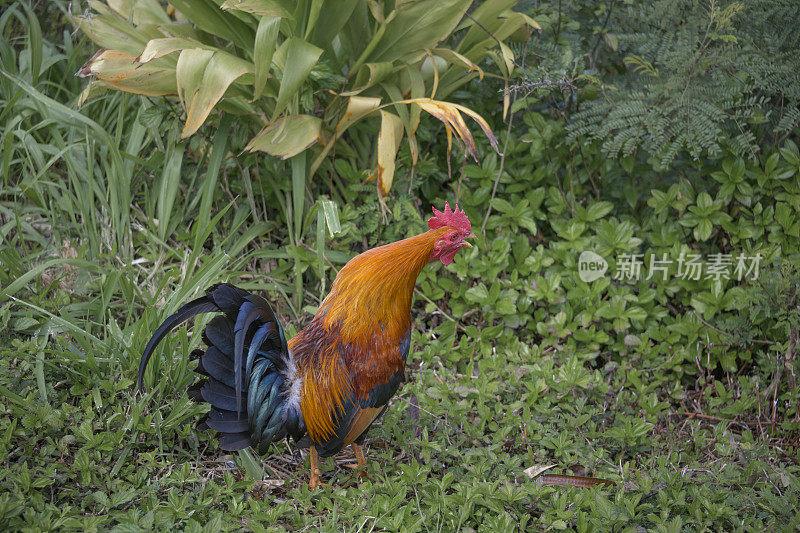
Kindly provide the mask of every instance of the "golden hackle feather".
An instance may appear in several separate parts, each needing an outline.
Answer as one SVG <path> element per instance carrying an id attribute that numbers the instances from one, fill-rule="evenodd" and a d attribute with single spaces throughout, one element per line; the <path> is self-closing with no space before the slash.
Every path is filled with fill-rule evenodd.
<path id="1" fill-rule="evenodd" d="M 353 395 L 359 400 L 365 400 L 376 385 L 387 382 L 394 373 L 403 368 L 404 362 L 398 345 L 410 328 L 410 310 L 415 282 L 421 270 L 428 262 L 437 239 L 449 232 L 450 228 L 445 227 L 431 230 L 416 236 L 369 250 L 354 258 L 342 268 L 312 322 L 288 343 L 297 358 L 302 380 L 301 407 L 309 436 L 316 442 L 324 442 L 336 434 L 336 418 L 342 414 L 345 399 Z M 344 422 L 351 425 L 345 439 L 350 442 L 359 436 L 379 413 L 379 409 L 357 409 L 352 419 Z"/>

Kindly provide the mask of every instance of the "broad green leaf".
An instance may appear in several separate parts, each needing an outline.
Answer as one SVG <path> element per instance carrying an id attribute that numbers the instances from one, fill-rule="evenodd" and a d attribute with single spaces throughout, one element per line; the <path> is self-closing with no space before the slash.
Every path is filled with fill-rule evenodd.
<path id="1" fill-rule="evenodd" d="M 341 93 L 342 96 L 353 96 L 376 84 L 391 74 L 394 68 L 394 64 L 390 62 L 382 63 L 367 63 L 361 66 L 356 77 L 353 90 Z"/>
<path id="2" fill-rule="evenodd" d="M 381 110 L 381 127 L 378 138 L 377 166 L 376 175 L 378 182 L 378 189 L 381 196 L 385 196 L 389 191 L 393 182 L 396 155 L 402 138 L 403 130 L 403 124 L 401 120 L 397 115 Z"/>
<path id="3" fill-rule="evenodd" d="M 181 51 L 176 68 L 176 73 L 178 93 L 179 98 L 183 107 L 187 110 L 192 101 L 194 95 L 202 82 L 205 70 L 210 60 L 214 56 L 214 51 L 196 48 L 197 49 L 186 49 Z"/>
<path id="4" fill-rule="evenodd" d="M 353 22 L 356 26 L 358 21 L 354 21 L 351 16 L 354 10 L 361 0 L 325 0 L 324 5 L 324 20 L 322 24 L 318 23 L 313 26 L 313 31 L 308 35 L 306 40 L 325 49 L 326 51 L 330 49 L 330 45 L 337 37 L 341 39 L 343 36 L 340 32 L 346 24 Z"/>
<path id="5" fill-rule="evenodd" d="M 297 37 L 292 37 L 281 45 L 285 59 L 279 92 L 272 116 L 277 116 L 281 114 L 291 98 L 298 92 L 319 58 L 323 50 Z"/>
<path id="6" fill-rule="evenodd" d="M 457 50 L 461 53 L 467 55 L 466 51 L 470 49 L 480 42 L 488 38 L 494 40 L 492 29 L 498 27 L 501 21 L 500 15 L 507 11 L 517 3 L 517 0 L 494 0 L 481 3 L 470 15 L 470 18 L 464 20 L 459 29 L 469 27 L 467 33 L 459 43 Z M 471 56 L 472 61 L 477 59 Z"/>
<path id="7" fill-rule="evenodd" d="M 261 18 L 256 34 L 254 46 L 254 62 L 255 68 L 254 99 L 258 99 L 261 95 L 267 80 L 272 63 L 272 59 L 276 49 L 278 34 L 281 22 L 281 18 L 275 17 L 270 18 L 265 16 Z"/>
<path id="8" fill-rule="evenodd" d="M 433 47 L 450 35 L 471 4 L 471 0 L 423 0 L 413 3 L 405 4 L 393 12 L 394 16 L 387 17 L 386 29 L 381 39 L 366 59 L 371 62 L 393 61 L 400 58 L 421 57 L 424 53 L 424 49 Z"/>
<path id="9" fill-rule="evenodd" d="M 104 83 L 119 90 L 147 96 L 160 96 L 177 94 L 176 74 L 173 68 L 164 68 L 157 63 L 140 64 L 136 63 L 134 55 L 123 52 L 111 50 L 101 50 L 84 65 L 77 75 L 81 77 L 95 76 Z"/>
<path id="10" fill-rule="evenodd" d="M 170 37 L 150 40 L 146 45 L 136 61 L 143 64 L 171 53 L 189 48 L 205 48 L 213 51 L 213 48 L 191 39 L 186 39 L 178 37 Z"/>
<path id="11" fill-rule="evenodd" d="M 147 24 L 153 25 L 160 24 L 166 24 L 171 22 L 162 5 L 156 0 L 117 0 L 108 2 L 109 6 L 127 20 L 132 21 L 136 26 Z"/>
<path id="12" fill-rule="evenodd" d="M 254 37 L 254 30 L 233 14 L 223 11 L 218 4 L 211 0 L 171 0 L 170 3 L 200 29 L 211 34 L 232 42 L 243 49 L 251 49 Z"/>
<path id="13" fill-rule="evenodd" d="M 308 41 L 312 32 L 318 21 L 321 9 L 326 0 L 311 0 L 310 6 L 308 10 L 307 15 L 305 18 L 305 30 L 303 34 L 303 39 Z"/>
<path id="14" fill-rule="evenodd" d="M 321 119 L 308 115 L 291 115 L 280 118 L 261 130 L 247 145 L 246 150 L 251 151 L 263 151 L 283 159 L 289 158 L 300 153 L 318 141 L 321 127 Z"/>
<path id="15" fill-rule="evenodd" d="M 90 16 L 80 17 L 75 19 L 78 26 L 90 39 L 102 48 L 125 52 L 135 56 L 139 54 L 146 43 L 152 39 L 164 36 L 153 26 L 136 27 L 118 14 L 99 2 L 95 2 L 91 5 L 99 14 Z"/>
<path id="16" fill-rule="evenodd" d="M 503 60 L 503 64 L 498 66 L 505 67 L 502 69 L 506 78 L 510 77 L 514 67 L 514 55 L 510 48 L 502 41 L 498 43 L 500 48 L 500 55 Z"/>
<path id="17" fill-rule="evenodd" d="M 281 2 L 270 0 L 226 0 L 220 7 L 224 10 L 237 10 L 253 14 L 262 17 L 285 18 L 291 18 L 291 12 L 284 7 Z"/>
<path id="18" fill-rule="evenodd" d="M 181 99 L 187 111 L 187 119 L 180 137 L 185 138 L 196 132 L 228 88 L 235 80 L 244 74 L 253 71 L 253 65 L 229 54 L 220 51 L 212 52 L 200 49 L 189 49 L 181 52 L 177 69 L 177 75 Z"/>

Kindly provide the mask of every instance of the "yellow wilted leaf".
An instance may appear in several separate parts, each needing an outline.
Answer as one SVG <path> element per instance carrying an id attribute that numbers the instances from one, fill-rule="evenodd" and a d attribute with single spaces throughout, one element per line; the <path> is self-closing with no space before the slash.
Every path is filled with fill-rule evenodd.
<path id="1" fill-rule="evenodd" d="M 351 96 L 344 114 L 338 122 L 334 133 L 327 142 L 322 151 L 313 162 L 310 168 L 310 175 L 313 175 L 339 137 L 353 124 L 365 116 L 375 111 L 381 107 L 381 98 Z"/>
<path id="2" fill-rule="evenodd" d="M 400 101 L 409 104 L 414 103 L 443 122 L 448 130 L 448 137 L 453 130 L 464 144 L 468 152 L 477 160 L 477 151 L 475 142 L 460 112 L 464 112 L 478 123 L 488 138 L 494 150 L 499 153 L 497 140 L 488 124 L 479 114 L 464 106 L 448 102 L 434 100 L 427 98 L 418 98 Z"/>
<path id="3" fill-rule="evenodd" d="M 463 55 L 450 49 L 442 48 L 436 48 L 431 51 L 437 56 L 441 57 L 451 63 L 455 64 L 459 63 L 468 69 L 469 72 L 476 71 L 478 72 L 479 80 L 483 80 L 484 74 L 483 70 L 480 67 Z"/>
<path id="4" fill-rule="evenodd" d="M 558 465 L 552 464 L 554 465 L 535 465 L 528 468 L 523 471 L 529 478 L 535 478 L 544 472 Z"/>
<path id="5" fill-rule="evenodd" d="M 402 138 L 403 130 L 403 124 L 401 119 L 395 114 L 381 110 L 381 127 L 378 138 L 377 168 L 376 175 L 378 182 L 378 191 L 380 196 L 385 196 L 389 191 L 391 187 L 395 170 L 395 161 L 397 152 Z"/>
<path id="6" fill-rule="evenodd" d="M 542 29 L 541 25 L 534 19 L 524 13 L 518 12 L 518 15 L 522 17 L 525 22 L 530 26 L 539 31 L 543 30 Z"/>
<path id="7" fill-rule="evenodd" d="M 78 96 L 77 106 L 79 109 L 89 100 L 111 89 L 111 87 L 98 80 L 91 80 Z"/>
<path id="8" fill-rule="evenodd" d="M 251 152 L 259 150 L 284 159 L 292 157 L 300 153 L 318 141 L 321 127 L 321 119 L 310 115 L 292 115 L 279 118 L 261 130 L 246 146 L 246 150 Z"/>
<path id="9" fill-rule="evenodd" d="M 166 69 L 154 64 L 141 65 L 135 62 L 136 56 L 125 52 L 101 49 L 76 73 L 80 77 L 95 76 L 104 83 L 119 90 L 149 96 L 160 96 L 177 94 L 177 87 L 174 69 Z"/>

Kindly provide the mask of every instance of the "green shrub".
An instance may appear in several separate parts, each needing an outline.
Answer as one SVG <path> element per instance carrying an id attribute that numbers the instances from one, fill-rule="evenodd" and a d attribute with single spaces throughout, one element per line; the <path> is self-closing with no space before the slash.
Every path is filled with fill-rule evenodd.
<path id="1" fill-rule="evenodd" d="M 800 23 L 800 13 L 791 2 L 754 1 L 742 2 L 696 2 L 688 0 L 659 0 L 655 2 L 540 2 L 532 12 L 544 29 L 541 40 L 531 39 L 530 69 L 525 81 L 534 84 L 543 80 L 576 79 L 579 85 L 588 80 L 594 84 L 575 99 L 560 98 L 560 109 L 570 117 L 568 130 L 571 140 L 597 141 L 607 155 L 629 156 L 642 149 L 657 159 L 660 169 L 667 169 L 673 160 L 687 154 L 696 161 L 703 157 L 722 158 L 729 152 L 754 161 L 761 150 L 778 148 L 800 123 L 800 38 L 793 29 Z"/>

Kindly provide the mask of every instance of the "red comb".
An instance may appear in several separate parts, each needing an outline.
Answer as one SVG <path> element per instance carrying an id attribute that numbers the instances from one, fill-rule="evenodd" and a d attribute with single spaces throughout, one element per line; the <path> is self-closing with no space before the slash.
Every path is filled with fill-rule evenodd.
<path id="1" fill-rule="evenodd" d="M 428 220 L 428 225 L 430 229 L 435 229 L 447 226 L 455 227 L 468 233 L 471 231 L 471 224 L 464 211 L 459 209 L 457 204 L 454 211 L 450 209 L 449 205 L 446 201 L 444 211 L 439 211 L 435 208 L 432 208 L 434 216 Z"/>

